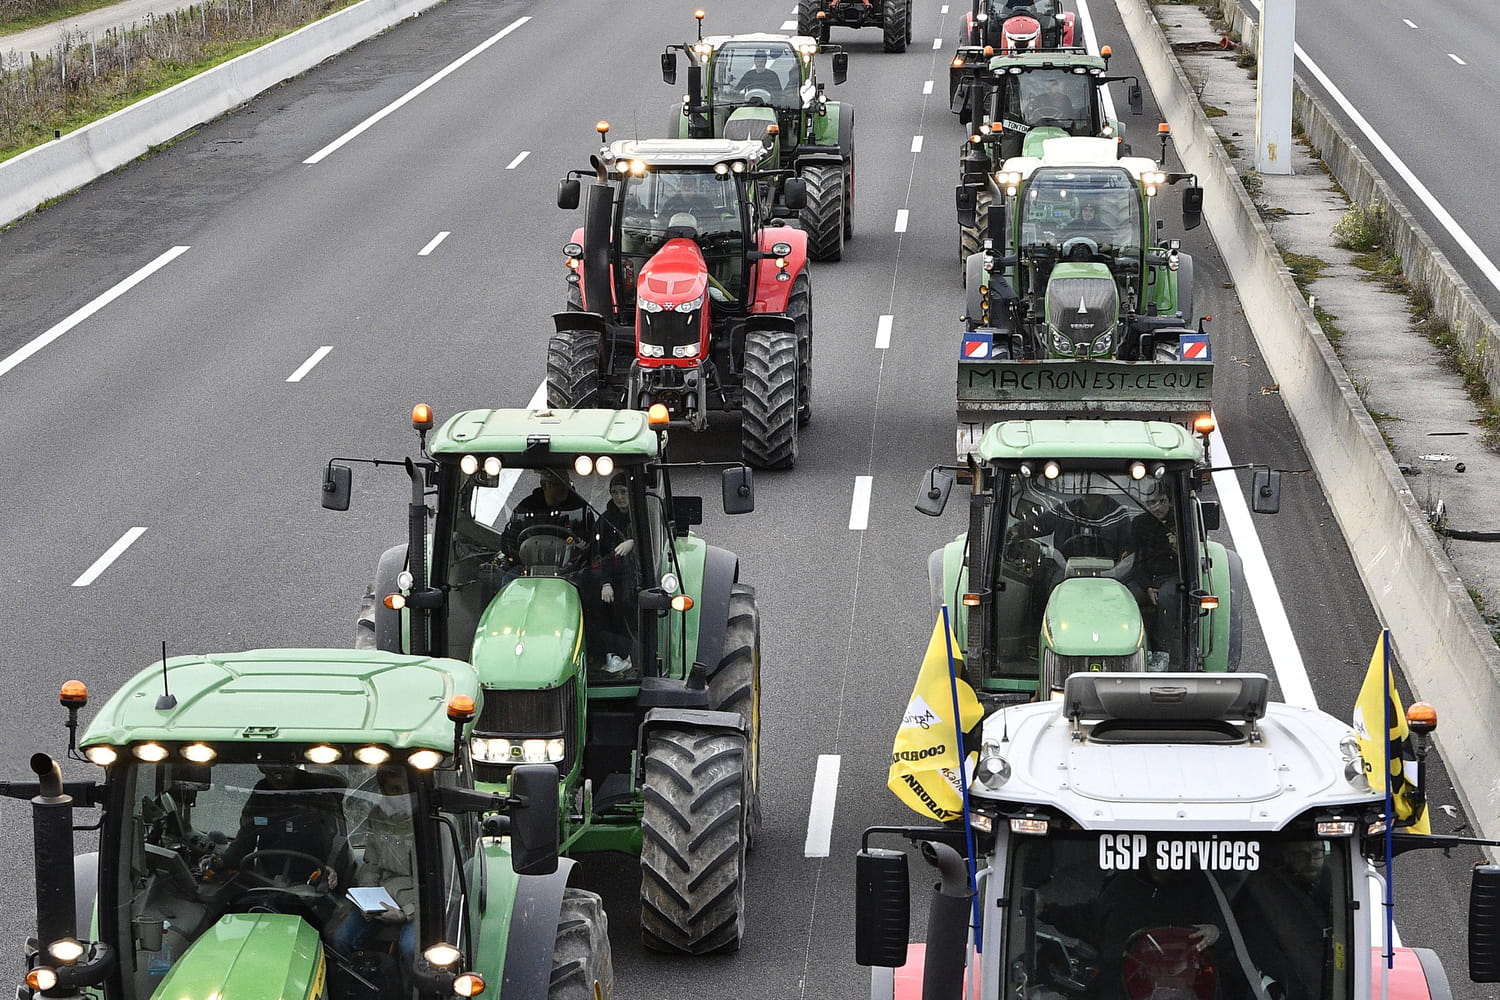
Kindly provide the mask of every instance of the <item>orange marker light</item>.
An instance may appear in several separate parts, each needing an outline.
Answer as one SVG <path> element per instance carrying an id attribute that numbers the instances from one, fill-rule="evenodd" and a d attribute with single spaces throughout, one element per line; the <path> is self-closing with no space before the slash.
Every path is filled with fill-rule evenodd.
<path id="1" fill-rule="evenodd" d="M 827 16 L 826 11 L 820 10 L 816 14 L 816 19 L 826 19 Z"/>
<path id="2" fill-rule="evenodd" d="M 665 404 L 659 403 L 653 403 L 648 410 L 648 425 L 653 428 L 667 427 L 670 421 L 669 412 Z"/>
<path id="3" fill-rule="evenodd" d="M 455 722 L 467 721 L 473 718 L 476 713 L 476 707 L 473 697 L 466 695 L 454 695 L 448 701 L 446 711 L 448 718 Z"/>
<path id="4" fill-rule="evenodd" d="M 453 985 L 453 992 L 458 996 L 471 998 L 477 996 L 485 990 L 486 984 L 483 976 L 474 972 L 466 972 L 455 978 Z"/>
<path id="5" fill-rule="evenodd" d="M 419 403 L 413 406 L 411 418 L 413 427 L 420 430 L 426 430 L 431 428 L 433 423 L 433 415 L 431 407 L 424 403 Z"/>
<path id="6" fill-rule="evenodd" d="M 994 56 L 994 48 L 990 45 L 986 45 L 983 50 L 983 54 L 986 56 Z"/>
<path id="7" fill-rule="evenodd" d="M 68 680 L 61 686 L 59 697 L 60 703 L 66 707 L 82 707 L 87 704 L 88 696 L 86 685 L 78 680 Z"/>
<path id="8" fill-rule="evenodd" d="M 1100 53 L 1102 57 L 1109 58 L 1112 54 L 1112 48 L 1108 45 L 1101 46 Z"/>
<path id="9" fill-rule="evenodd" d="M 964 64 L 964 60 L 962 56 L 956 56 L 952 61 L 952 67 L 962 67 Z"/>
<path id="10" fill-rule="evenodd" d="M 1199 602 L 1200 609 L 1205 611 L 1217 609 L 1219 606 L 1219 598 L 1214 595 L 1204 595 Z"/>
<path id="11" fill-rule="evenodd" d="M 962 604 L 967 607 L 976 607 L 980 605 L 981 599 L 979 593 L 965 593 L 962 597 Z"/>
<path id="12" fill-rule="evenodd" d="M 610 123 L 606 120 L 601 120 L 596 123 L 596 131 L 603 135 L 607 133 L 610 129 Z"/>
<path id="13" fill-rule="evenodd" d="M 1437 713 L 1435 707 L 1431 704 L 1423 701 L 1413 702 L 1406 712 L 1407 726 L 1414 732 L 1425 734 L 1433 731 L 1437 726 Z"/>
<path id="14" fill-rule="evenodd" d="M 685 612 L 691 609 L 694 605 L 694 600 L 688 595 L 684 594 L 680 594 L 673 597 L 671 601 L 671 606 L 674 611 Z"/>
<path id="15" fill-rule="evenodd" d="M 397 593 L 391 593 L 384 598 L 382 603 L 388 608 L 392 610 L 402 610 L 406 605 L 406 601 L 404 595 Z"/>
<path id="16" fill-rule="evenodd" d="M 1194 431 L 1201 434 L 1208 434 L 1213 432 L 1216 428 L 1216 423 L 1212 415 L 1201 415 L 1194 420 Z"/>
<path id="17" fill-rule="evenodd" d="M 767 134 L 774 135 L 779 135 L 780 130 L 778 125 L 773 123 L 768 125 L 766 129 Z"/>
<path id="18" fill-rule="evenodd" d="M 1170 128 L 1169 124 L 1165 122 L 1160 122 L 1157 129 L 1159 135 L 1166 135 L 1170 134 Z"/>

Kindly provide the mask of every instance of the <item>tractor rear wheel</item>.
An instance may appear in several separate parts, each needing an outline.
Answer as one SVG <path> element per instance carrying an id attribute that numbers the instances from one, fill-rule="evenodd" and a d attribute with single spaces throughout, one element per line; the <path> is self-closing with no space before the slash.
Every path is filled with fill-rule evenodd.
<path id="1" fill-rule="evenodd" d="M 746 722 L 748 733 L 747 789 L 745 795 L 745 836 L 747 849 L 754 846 L 761 824 L 759 768 L 760 698 L 760 626 L 754 587 L 734 583 L 731 593 L 723 651 L 720 661 L 707 678 L 710 706 L 713 710 L 739 713 Z"/>
<path id="2" fill-rule="evenodd" d="M 966 262 L 971 255 L 982 249 L 984 240 L 988 237 L 989 210 L 994 198 L 988 188 L 977 191 L 975 205 L 975 226 L 960 226 L 960 257 L 961 273 L 966 276 Z"/>
<path id="3" fill-rule="evenodd" d="M 814 37 L 820 44 L 826 44 L 829 30 L 826 20 L 817 18 L 817 14 L 822 6 L 822 0 L 799 0 L 798 9 L 798 34 Z"/>
<path id="4" fill-rule="evenodd" d="M 599 351 L 600 341 L 598 332 L 577 330 L 563 330 L 549 338 L 546 369 L 547 402 L 550 407 L 575 408 L 598 406 L 601 385 Z"/>
<path id="5" fill-rule="evenodd" d="M 796 382 L 798 363 L 796 334 L 779 330 L 754 329 L 746 333 L 742 398 L 742 455 L 749 465 L 760 468 L 782 469 L 794 467 L 798 453 L 797 422 L 798 398 Z"/>
<path id="6" fill-rule="evenodd" d="M 608 922 L 601 897 L 592 892 L 569 886 L 564 891 L 553 955 L 547 1000 L 595 1000 L 596 996 L 612 997 L 613 981 L 612 955 L 608 935 Z M 595 992 L 596 983 L 600 992 Z"/>
<path id="7" fill-rule="evenodd" d="M 883 48 L 886 53 L 899 53 L 905 51 L 910 38 L 908 29 L 909 19 L 909 0 L 883 0 Z"/>
<path id="8" fill-rule="evenodd" d="M 801 227 L 807 232 L 809 257 L 816 261 L 833 261 L 841 258 L 844 244 L 845 186 L 844 172 L 841 165 L 827 164 L 816 164 L 803 167 L 800 176 L 806 184 L 807 197 L 806 205 L 800 212 Z"/>
<path id="9" fill-rule="evenodd" d="M 912 0 L 906 0 L 906 41 L 909 45 L 913 41 L 914 31 L 912 12 Z"/>
<path id="10" fill-rule="evenodd" d="M 662 727 L 648 734 L 644 767 L 641 870 L 641 920 L 643 945 L 653 950 L 698 955 L 739 949 L 745 927 L 747 743 L 743 734 L 720 731 L 706 733 Z"/>
<path id="11" fill-rule="evenodd" d="M 797 346 L 797 421 L 799 426 L 808 426 L 812 417 L 812 374 L 813 352 L 812 308 L 809 271 L 805 268 L 795 281 L 788 303 L 786 314 L 795 323 Z"/>

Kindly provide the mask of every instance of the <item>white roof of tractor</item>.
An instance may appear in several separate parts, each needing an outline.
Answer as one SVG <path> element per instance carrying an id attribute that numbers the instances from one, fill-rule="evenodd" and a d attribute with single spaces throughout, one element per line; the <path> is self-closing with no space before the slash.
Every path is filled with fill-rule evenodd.
<path id="1" fill-rule="evenodd" d="M 1116 166 L 1125 168 L 1139 181 L 1144 173 L 1160 171 L 1157 162 L 1147 157 L 1119 156 L 1119 145 L 1114 138 L 1067 136 L 1060 136 L 1042 141 L 1043 153 L 1042 157 L 1018 156 L 1005 160 L 1001 171 L 1018 173 L 1026 178 L 1036 169 L 1043 166 Z"/>
<path id="2" fill-rule="evenodd" d="M 611 143 L 609 149 L 615 159 L 640 161 L 652 167 L 673 168 L 708 167 L 727 161 L 743 161 L 753 169 L 766 154 L 766 147 L 757 140 L 700 139 L 651 139 L 647 140 L 622 140 Z"/>
<path id="3" fill-rule="evenodd" d="M 706 44 L 716 50 L 726 43 L 744 43 L 747 48 L 753 45 L 769 45 L 781 50 L 782 45 L 789 45 L 804 56 L 817 53 L 819 49 L 819 44 L 816 39 L 810 36 L 775 33 L 749 33 L 745 34 L 705 36 L 698 44 Z"/>
<path id="4" fill-rule="evenodd" d="M 1352 727 L 1322 712 L 1268 701 L 1269 679 L 1261 674 L 1081 672 L 1068 677 L 1061 700 L 1010 706 L 985 719 L 982 757 L 996 752 L 1008 762 L 1011 776 L 995 789 L 973 782 L 971 796 L 1050 808 L 1090 830 L 1273 831 L 1310 809 L 1379 802 L 1365 780 Z"/>

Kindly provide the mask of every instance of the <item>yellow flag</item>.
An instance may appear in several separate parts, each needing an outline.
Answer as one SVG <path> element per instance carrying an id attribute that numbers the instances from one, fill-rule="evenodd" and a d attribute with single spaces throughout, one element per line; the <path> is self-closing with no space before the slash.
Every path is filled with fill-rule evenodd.
<path id="1" fill-rule="evenodd" d="M 983 711 L 971 686 L 959 676 L 957 682 L 960 721 L 956 728 L 953 716 L 953 689 L 941 616 L 935 626 L 904 716 L 894 742 L 887 785 L 901 801 L 918 813 L 946 822 L 962 817 L 962 789 L 958 745 L 958 732 L 967 732 L 981 720 Z"/>
<path id="2" fill-rule="evenodd" d="M 1386 632 L 1382 630 L 1355 705 L 1353 721 L 1369 785 L 1377 792 L 1384 792 L 1388 775 L 1396 816 L 1401 829 L 1422 834 L 1431 834 L 1426 807 L 1423 803 L 1414 821 L 1409 822 L 1418 808 L 1413 797 L 1416 787 L 1407 771 L 1407 751 L 1411 741 L 1403 707 L 1395 687 L 1393 673 L 1388 685 L 1385 680 Z M 1387 703 L 1390 707 L 1389 757 L 1383 736 Z"/>

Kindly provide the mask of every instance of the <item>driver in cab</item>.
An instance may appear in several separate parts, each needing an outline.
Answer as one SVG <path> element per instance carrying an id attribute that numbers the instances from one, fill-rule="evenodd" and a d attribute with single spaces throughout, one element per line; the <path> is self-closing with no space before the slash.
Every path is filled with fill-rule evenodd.
<path id="1" fill-rule="evenodd" d="M 593 515 L 588 503 L 574 490 L 567 470 L 546 468 L 539 471 L 539 485 L 517 504 L 502 536 L 501 548 L 504 555 L 512 561 L 519 560 L 521 536 L 527 529 L 542 526 L 551 526 L 564 529 L 576 540 L 592 537 Z"/>
<path id="2" fill-rule="evenodd" d="M 342 807 L 343 783 L 331 775 L 315 774 L 288 763 L 262 763 L 257 765 L 263 777 L 252 789 L 241 812 L 239 830 L 215 867 L 227 871 L 248 867 L 268 877 L 279 877 L 288 882 L 324 881 L 334 889 L 353 867 Z"/>
<path id="3" fill-rule="evenodd" d="M 743 95 L 753 90 L 763 90 L 773 94 L 779 93 L 784 85 L 776 72 L 767 68 L 767 52 L 757 51 L 754 56 L 752 68 L 743 75 L 738 82 L 738 88 Z"/>

